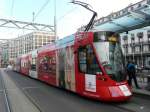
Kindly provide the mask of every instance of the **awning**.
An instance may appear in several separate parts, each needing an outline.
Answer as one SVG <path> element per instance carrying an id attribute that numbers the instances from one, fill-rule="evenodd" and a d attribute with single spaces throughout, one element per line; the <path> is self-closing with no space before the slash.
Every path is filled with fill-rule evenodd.
<path id="1" fill-rule="evenodd" d="M 150 26 L 150 0 L 143 0 L 135 4 L 129 6 L 117 12 L 111 14 L 105 17 L 99 19 L 95 22 L 94 27 L 95 30 L 102 30 L 111 31 L 120 32 L 120 33 L 129 31 L 140 28 L 148 26 Z"/>

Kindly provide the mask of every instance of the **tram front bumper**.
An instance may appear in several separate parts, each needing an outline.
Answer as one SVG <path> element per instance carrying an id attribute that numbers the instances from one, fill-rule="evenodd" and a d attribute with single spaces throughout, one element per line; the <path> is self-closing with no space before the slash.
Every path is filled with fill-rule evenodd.
<path id="1" fill-rule="evenodd" d="M 117 86 L 113 86 L 109 87 L 110 95 L 113 101 L 114 100 L 119 100 L 117 101 L 121 100 L 119 101 L 124 100 L 125 100 L 129 99 L 132 95 L 132 93 L 128 87 L 126 86 L 128 85 L 121 85 Z"/>

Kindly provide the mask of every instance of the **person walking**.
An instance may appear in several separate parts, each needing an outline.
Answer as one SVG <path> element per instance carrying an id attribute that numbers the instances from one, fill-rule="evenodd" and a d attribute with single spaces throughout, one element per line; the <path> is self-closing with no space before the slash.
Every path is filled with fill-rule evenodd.
<path id="1" fill-rule="evenodd" d="M 136 75 L 136 71 L 135 64 L 134 63 L 130 61 L 127 65 L 127 70 L 129 78 L 128 83 L 131 87 L 132 85 L 132 78 L 134 81 L 135 85 L 137 89 L 140 89 L 139 84 L 138 86 Z"/>

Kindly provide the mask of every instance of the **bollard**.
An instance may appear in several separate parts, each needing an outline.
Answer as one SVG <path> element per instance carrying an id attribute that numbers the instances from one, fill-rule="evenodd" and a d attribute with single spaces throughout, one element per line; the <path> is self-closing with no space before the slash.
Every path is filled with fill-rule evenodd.
<path id="1" fill-rule="evenodd" d="M 144 88 L 149 91 L 150 91 L 150 75 L 147 75 L 147 86 Z"/>
<path id="2" fill-rule="evenodd" d="M 147 83 L 150 83 L 150 75 L 147 75 Z"/>

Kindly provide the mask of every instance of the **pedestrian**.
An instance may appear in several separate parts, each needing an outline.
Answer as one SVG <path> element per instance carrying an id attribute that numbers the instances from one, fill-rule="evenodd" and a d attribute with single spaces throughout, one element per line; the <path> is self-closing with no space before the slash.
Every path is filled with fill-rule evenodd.
<path id="1" fill-rule="evenodd" d="M 137 89 L 140 89 L 139 84 L 138 86 L 136 75 L 136 71 L 135 64 L 133 62 L 129 61 L 127 65 L 127 70 L 129 78 L 128 83 L 131 87 L 132 85 L 132 78 L 134 81 L 135 85 Z"/>

